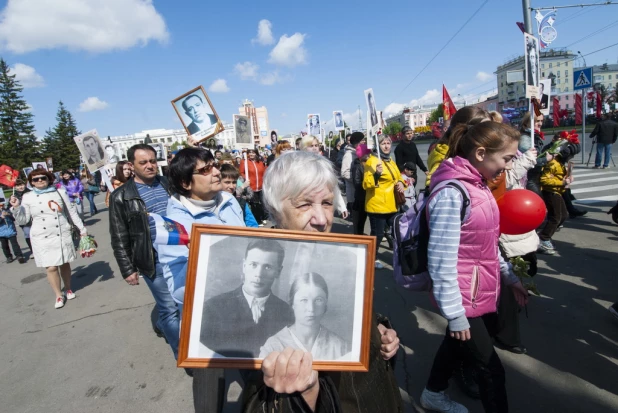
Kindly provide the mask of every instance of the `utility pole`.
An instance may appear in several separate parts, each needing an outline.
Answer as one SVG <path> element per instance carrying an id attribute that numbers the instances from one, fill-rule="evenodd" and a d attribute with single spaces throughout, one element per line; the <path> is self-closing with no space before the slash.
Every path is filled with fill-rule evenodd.
<path id="1" fill-rule="evenodd" d="M 524 27 L 526 32 L 530 34 L 533 34 L 532 29 L 531 17 L 531 13 L 530 0 L 522 0 L 523 13 L 524 21 Z"/>

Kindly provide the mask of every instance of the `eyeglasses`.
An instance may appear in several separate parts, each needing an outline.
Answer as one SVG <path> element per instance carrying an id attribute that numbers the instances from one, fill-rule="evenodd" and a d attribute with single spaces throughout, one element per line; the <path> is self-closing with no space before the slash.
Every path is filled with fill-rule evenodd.
<path id="1" fill-rule="evenodd" d="M 33 183 L 34 182 L 46 181 L 49 179 L 45 176 L 37 176 L 39 177 L 34 177 L 31 179 Z"/>
<path id="2" fill-rule="evenodd" d="M 203 167 L 198 169 L 193 172 L 193 175 L 198 175 L 196 174 L 202 175 L 206 175 L 210 174 L 213 168 L 215 168 L 219 169 L 220 165 L 217 161 L 212 163 L 208 164 Z"/>

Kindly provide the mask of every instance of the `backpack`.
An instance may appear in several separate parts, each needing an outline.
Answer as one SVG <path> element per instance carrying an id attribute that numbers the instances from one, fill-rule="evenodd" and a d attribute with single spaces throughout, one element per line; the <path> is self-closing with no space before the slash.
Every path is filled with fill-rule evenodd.
<path id="1" fill-rule="evenodd" d="M 419 196 L 417 202 L 414 206 L 406 211 L 395 216 L 393 227 L 394 238 L 393 247 L 393 269 L 395 281 L 401 287 L 414 291 L 430 291 L 432 283 L 428 270 L 428 253 L 429 231 L 427 206 L 432 198 L 442 189 L 448 186 L 456 189 L 461 193 L 463 200 L 463 207 L 461 211 L 461 223 L 463 224 L 469 215 L 470 209 L 470 198 L 467 189 L 457 179 L 441 181 L 427 197 L 423 192 Z"/>

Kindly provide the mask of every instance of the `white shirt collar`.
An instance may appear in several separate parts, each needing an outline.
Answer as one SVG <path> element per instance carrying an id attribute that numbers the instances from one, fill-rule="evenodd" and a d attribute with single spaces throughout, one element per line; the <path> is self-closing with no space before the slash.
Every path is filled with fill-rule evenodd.
<path id="1" fill-rule="evenodd" d="M 244 296 L 249 306 L 249 308 L 251 308 L 253 300 L 256 299 L 259 304 L 261 308 L 264 308 L 266 302 L 270 296 L 270 294 L 269 294 L 265 297 L 260 298 L 254 297 L 245 292 L 244 288 L 243 286 L 242 291 Z"/>

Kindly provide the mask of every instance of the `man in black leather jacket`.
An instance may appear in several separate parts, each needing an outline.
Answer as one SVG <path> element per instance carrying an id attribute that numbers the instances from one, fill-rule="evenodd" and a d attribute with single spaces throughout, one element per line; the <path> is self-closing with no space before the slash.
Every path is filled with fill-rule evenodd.
<path id="1" fill-rule="evenodd" d="M 133 164 L 135 175 L 111 194 L 109 210 L 110 218 L 110 229 L 112 248 L 122 276 L 129 285 L 139 285 L 139 275 L 143 276 L 156 302 L 159 316 L 155 329 L 158 336 L 165 336 L 177 358 L 179 335 L 179 316 L 178 307 L 171 295 L 153 247 L 148 219 L 148 212 L 165 215 L 170 192 L 167 178 L 157 175 L 156 151 L 148 144 L 138 144 L 130 148 L 127 153 L 128 160 Z"/>

